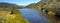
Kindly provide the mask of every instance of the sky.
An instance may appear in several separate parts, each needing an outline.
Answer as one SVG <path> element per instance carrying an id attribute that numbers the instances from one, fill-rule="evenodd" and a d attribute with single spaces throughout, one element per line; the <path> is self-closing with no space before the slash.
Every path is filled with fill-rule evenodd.
<path id="1" fill-rule="evenodd" d="M 6 2 L 15 4 L 20 5 L 27 5 L 32 3 L 36 3 L 42 0 L 0 0 L 0 2 Z"/>

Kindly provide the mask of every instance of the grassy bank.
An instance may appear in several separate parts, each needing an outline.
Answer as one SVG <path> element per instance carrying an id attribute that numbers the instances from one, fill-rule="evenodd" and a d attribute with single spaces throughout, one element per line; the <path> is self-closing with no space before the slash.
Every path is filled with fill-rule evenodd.
<path id="1" fill-rule="evenodd" d="M 0 23 L 29 23 L 29 21 L 27 19 L 23 18 L 22 17 L 21 12 L 20 12 L 17 10 L 14 14 L 10 14 L 11 12 L 4 10 L 0 10 Z"/>

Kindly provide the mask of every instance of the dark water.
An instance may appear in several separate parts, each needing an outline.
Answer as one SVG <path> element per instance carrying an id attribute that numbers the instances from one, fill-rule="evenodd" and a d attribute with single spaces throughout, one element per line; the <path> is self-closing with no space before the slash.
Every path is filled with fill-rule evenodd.
<path id="1" fill-rule="evenodd" d="M 47 18 L 45 16 L 44 17 L 42 13 L 34 9 L 31 9 L 25 8 L 23 9 L 19 9 L 19 10 L 22 14 L 23 18 L 29 19 L 28 20 L 32 23 L 48 23 Z"/>

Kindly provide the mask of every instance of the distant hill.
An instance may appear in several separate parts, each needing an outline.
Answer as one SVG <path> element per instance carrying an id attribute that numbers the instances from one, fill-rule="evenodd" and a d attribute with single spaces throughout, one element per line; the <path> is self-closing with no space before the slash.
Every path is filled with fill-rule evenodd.
<path id="1" fill-rule="evenodd" d="M 0 2 L 0 8 L 14 8 L 12 7 L 20 9 L 25 7 L 26 6 L 21 6 L 11 3 L 4 2 Z"/>
<path id="2" fill-rule="evenodd" d="M 0 8 L 6 8 L 16 6 L 18 5 L 15 4 L 3 2 L 0 2 Z"/>

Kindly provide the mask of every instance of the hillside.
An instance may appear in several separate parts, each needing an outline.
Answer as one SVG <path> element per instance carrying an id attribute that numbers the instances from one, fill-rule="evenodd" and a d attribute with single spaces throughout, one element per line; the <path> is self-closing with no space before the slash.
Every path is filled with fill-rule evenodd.
<path id="1" fill-rule="evenodd" d="M 43 15 L 44 13 L 48 19 L 52 20 L 53 23 L 57 23 L 55 22 L 60 23 L 60 21 L 58 20 L 60 17 L 60 0 L 42 0 L 38 2 L 37 3 L 28 5 L 27 7 L 32 8 L 34 8 L 38 10 L 38 11 L 42 11 Z M 57 16 L 58 19 L 56 19 Z"/>
<path id="2" fill-rule="evenodd" d="M 4 2 L 0 2 L 0 8 L 11 8 L 15 7 L 15 8 L 19 9 L 25 6 L 20 6 L 15 4 Z"/>
<path id="3" fill-rule="evenodd" d="M 48 11 L 58 12 L 60 10 L 60 0 L 42 0 L 36 3 L 33 3 L 27 6 L 27 9 L 29 7 L 30 8 L 34 8 L 38 10 L 43 11 L 43 12 Z M 58 10 L 58 11 L 57 11 L 57 10 Z"/>
<path id="4" fill-rule="evenodd" d="M 18 9 L 17 11 L 18 6 L 16 4 L 6 3 L 5 2 L 1 2 L 0 5 L 0 23 L 29 23 L 28 20 L 27 21 L 24 17 L 23 19 L 21 13 Z"/>
<path id="5" fill-rule="evenodd" d="M 15 4 L 13 4 L 4 2 L 0 2 L 0 8 L 6 8 L 14 6 L 18 6 Z"/>

